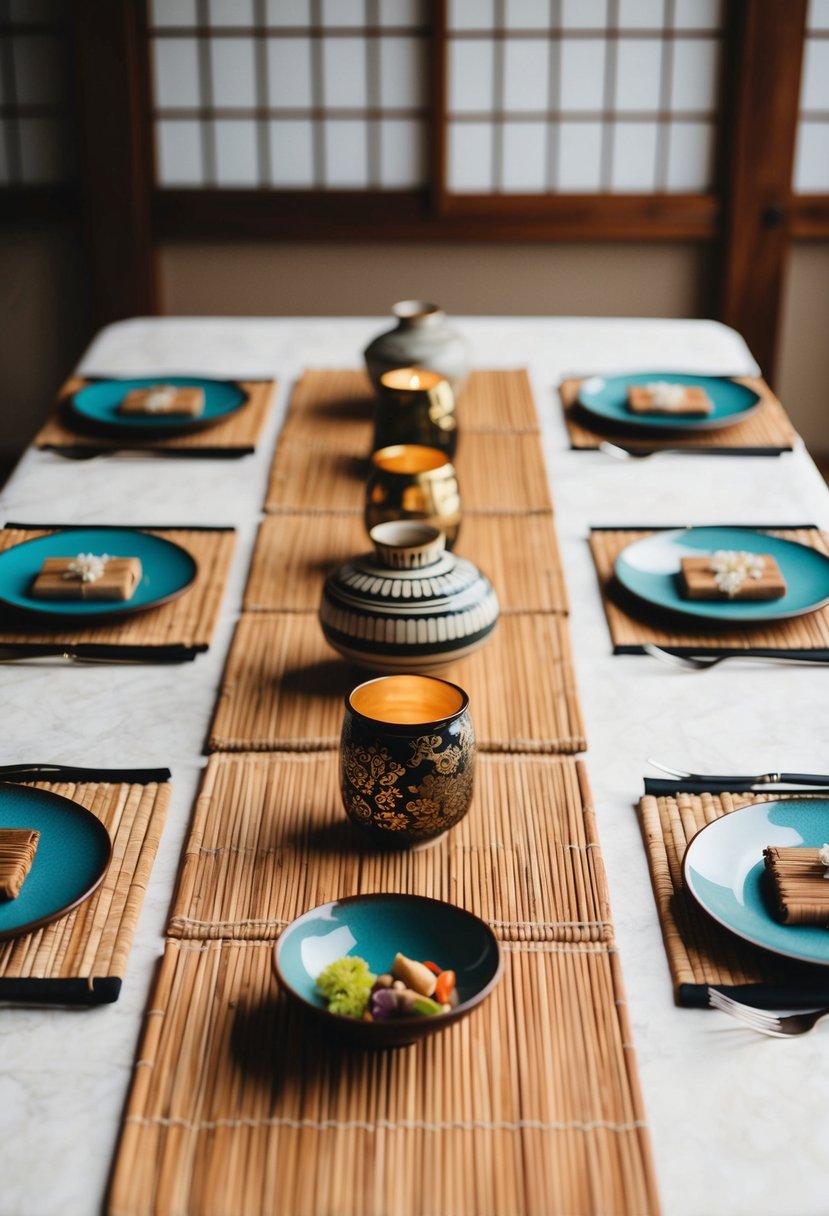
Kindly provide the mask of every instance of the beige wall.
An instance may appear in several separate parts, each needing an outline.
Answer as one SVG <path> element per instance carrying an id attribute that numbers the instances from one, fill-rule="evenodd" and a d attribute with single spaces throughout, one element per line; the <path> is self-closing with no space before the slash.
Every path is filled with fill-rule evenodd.
<path id="1" fill-rule="evenodd" d="M 788 268 L 781 339 L 777 389 L 811 451 L 817 455 L 829 456 L 829 244 L 803 244 L 794 247 Z"/>
<path id="2" fill-rule="evenodd" d="M 386 315 L 393 301 L 404 298 L 434 299 L 452 314 L 695 316 L 707 314 L 711 252 L 702 246 L 597 244 L 559 245 L 320 244 L 290 245 L 170 245 L 161 252 L 161 279 L 165 312 L 180 315 L 220 313 L 244 315 Z"/>

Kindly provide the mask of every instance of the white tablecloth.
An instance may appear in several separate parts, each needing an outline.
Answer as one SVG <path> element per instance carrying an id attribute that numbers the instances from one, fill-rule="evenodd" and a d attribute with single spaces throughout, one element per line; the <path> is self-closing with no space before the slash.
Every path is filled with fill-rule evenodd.
<path id="1" fill-rule="evenodd" d="M 649 755 L 699 771 L 829 770 L 825 725 L 828 671 L 737 665 L 690 676 L 641 657 L 613 657 L 586 539 L 590 523 L 814 522 L 829 527 L 829 493 L 803 449 L 776 459 L 669 457 L 646 463 L 619 464 L 600 453 L 570 453 L 554 387 L 566 373 L 644 369 L 751 374 L 758 370 L 740 337 L 714 322 L 625 319 L 457 318 L 479 367 L 528 366 L 539 410 L 572 611 L 571 628 L 589 748 L 587 753 L 664 1212 L 673 1216 L 823 1215 L 828 1211 L 829 1139 L 824 1135 L 829 1028 L 795 1042 L 754 1037 L 715 1012 L 676 1009 L 634 808 Z M 110 327 L 95 340 L 79 370 L 90 373 L 196 372 L 234 376 L 278 376 L 278 402 L 256 455 L 239 461 L 104 459 L 79 464 L 30 449 L 1 495 L 3 520 L 168 524 L 233 524 L 240 534 L 217 635 L 209 652 L 184 667 L 0 667 L 3 761 L 37 760 L 90 765 L 169 765 L 175 775 L 171 807 L 120 999 L 116 1005 L 82 1011 L 0 1009 L 0 1211 L 6 1216 L 87 1216 L 101 1205 L 154 967 L 159 957 L 179 856 L 204 758 L 201 749 L 241 599 L 273 447 L 293 382 L 305 367 L 359 366 L 364 345 L 389 324 L 383 319 L 211 319 L 139 319 Z"/>

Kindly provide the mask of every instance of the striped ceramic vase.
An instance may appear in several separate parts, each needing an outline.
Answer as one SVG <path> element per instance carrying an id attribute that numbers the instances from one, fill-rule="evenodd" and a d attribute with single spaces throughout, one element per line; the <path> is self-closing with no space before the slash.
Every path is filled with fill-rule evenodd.
<path id="1" fill-rule="evenodd" d="M 415 522 L 397 521 L 376 525 L 370 533 L 376 552 L 351 559 L 328 576 L 324 585 L 320 614 L 321 625 L 328 642 L 347 659 L 377 672 L 422 672 L 441 667 L 474 651 L 487 640 L 496 624 L 499 611 L 496 594 L 488 579 L 470 562 L 446 551 L 443 534 L 436 528 Z"/>

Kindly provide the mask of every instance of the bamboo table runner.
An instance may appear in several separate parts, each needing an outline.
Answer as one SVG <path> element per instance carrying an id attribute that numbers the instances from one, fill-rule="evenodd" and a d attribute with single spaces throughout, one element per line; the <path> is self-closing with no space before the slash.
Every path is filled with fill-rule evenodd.
<path id="1" fill-rule="evenodd" d="M 653 534 L 657 529 L 637 529 L 593 528 L 589 542 L 599 578 L 604 606 L 615 654 L 641 654 L 645 642 L 680 653 L 707 653 L 711 655 L 742 652 L 774 656 L 803 654 L 810 657 L 829 658 L 829 608 L 823 608 L 802 616 L 751 627 L 724 629 L 713 626 L 694 629 L 692 622 L 678 616 L 673 617 L 636 600 L 616 584 L 613 574 L 614 560 L 626 546 Z M 807 545 L 829 555 L 829 538 L 815 527 L 767 528 L 769 534 Z"/>
<path id="2" fill-rule="evenodd" d="M 551 502 L 543 453 L 538 437 L 533 433 L 491 433 L 466 435 L 459 443 L 455 463 L 465 516 L 471 512 L 524 512 L 550 510 Z M 267 512 L 298 511 L 323 513 L 346 512 L 362 514 L 365 502 L 365 485 L 369 472 L 368 452 L 358 455 L 342 449 L 284 438 L 278 444 L 269 477 L 265 508 Z"/>
<path id="3" fill-rule="evenodd" d="M 562 575 L 534 409 L 525 373 L 479 373 L 458 405 L 470 408 L 458 463 L 466 512 L 459 547 L 492 575 L 505 609 L 489 645 L 444 672 L 468 689 L 479 746 L 475 798 L 466 819 L 430 849 L 377 853 L 356 837 L 340 806 L 338 773 L 343 694 L 367 676 L 335 655 L 323 638 L 316 614 L 324 572 L 344 557 L 369 548 L 362 527 L 365 462 L 371 423 L 366 378 L 359 373 L 307 373 L 298 385 L 274 463 L 243 611 L 234 636 L 210 734 L 211 754 L 186 844 L 161 967 L 145 1025 L 109 1196 L 112 1214 L 286 1212 L 301 1216 L 536 1216 L 656 1211 L 658 1204 L 594 818 L 583 765 L 562 754 L 584 749 L 583 726 L 574 682 Z M 406 1050 L 361 1054 L 318 1040 L 277 991 L 271 971 L 272 945 L 286 923 L 315 904 L 357 891 L 416 891 L 467 906 L 490 921 L 506 952 L 505 975 L 489 999 L 470 1017 Z M 337 417 L 340 443 L 317 434 Z"/>
<path id="4" fill-rule="evenodd" d="M 696 832 L 715 819 L 749 803 L 779 800 L 780 795 L 676 793 L 672 796 L 657 797 L 646 795 L 638 803 L 638 813 L 676 1001 L 678 1005 L 707 1007 L 707 986 L 713 985 L 750 1004 L 774 1008 L 829 1004 L 829 977 L 825 967 L 797 963 L 755 947 L 725 930 L 703 912 L 685 891 L 681 869 L 685 849 Z"/>
<path id="5" fill-rule="evenodd" d="M 744 421 L 721 429 L 701 431 L 689 434 L 678 431 L 650 435 L 641 428 L 618 426 L 609 421 L 605 425 L 579 406 L 577 397 L 584 378 L 569 378 L 558 387 L 572 449 L 594 451 L 603 440 L 610 440 L 633 451 L 655 451 L 665 447 L 701 450 L 727 455 L 748 455 L 775 456 L 792 449 L 798 435 L 781 403 L 762 379 L 753 377 L 732 377 L 739 383 L 744 384 L 760 395 L 760 407 Z"/>
<path id="6" fill-rule="evenodd" d="M 276 381 L 238 381 L 239 386 L 247 395 L 247 402 L 225 420 L 189 433 L 144 439 L 126 431 L 118 435 L 105 434 L 83 426 L 68 414 L 64 402 L 91 381 L 72 377 L 60 390 L 57 404 L 35 437 L 34 444 L 39 448 L 81 457 L 110 452 L 140 451 L 186 457 L 238 457 L 253 453 L 260 437 L 276 390 Z"/>
<path id="7" fill-rule="evenodd" d="M 168 1214 L 289 1213 L 296 1216 L 533 1216 L 629 1213 L 645 1216 L 658 1208 L 616 957 L 603 943 L 509 943 L 504 976 L 488 1000 L 470 1018 L 409 1048 L 385 1052 L 346 1051 L 313 1035 L 276 989 L 271 970 L 272 942 L 188 940 L 168 943 L 140 1047 L 109 1198 L 110 1216 L 164 1216 Z"/>
<path id="8" fill-rule="evenodd" d="M 170 660 L 185 661 L 208 649 L 215 627 L 235 545 L 235 531 L 231 528 L 152 528 L 144 529 L 182 546 L 195 559 L 198 568 L 195 582 L 184 594 L 165 604 L 110 622 L 106 621 L 77 628 L 66 622 L 56 622 L 49 628 L 9 612 L 0 612 L 0 646 L 35 655 L 59 644 L 78 656 L 154 661 Z M 9 523 L 0 532 L 0 551 L 47 532 L 56 530 L 64 525 L 43 526 Z"/>
<path id="9" fill-rule="evenodd" d="M 428 852 L 375 855 L 349 843 L 336 797 L 337 755 L 212 757 L 190 833 L 170 928 L 180 939 L 169 942 L 146 1023 L 109 1199 L 112 1214 L 283 1211 L 311 1216 L 511 1216 L 657 1210 L 655 1187 L 587 782 L 582 765 L 570 759 L 481 757 L 476 798 L 467 819 Z M 314 902 L 378 885 L 385 889 L 425 889 L 477 907 L 492 923 L 506 950 L 505 975 L 486 1003 L 458 1025 L 405 1050 L 381 1053 L 346 1051 L 314 1036 L 277 991 L 271 972 L 272 943 L 285 922 Z M 492 853 L 510 858 L 494 875 Z"/>
<path id="10" fill-rule="evenodd" d="M 350 369 L 314 369 L 305 371 L 295 387 L 282 434 L 283 439 L 326 447 L 363 459 L 372 448 L 375 395 L 366 372 Z M 457 401 L 457 415 L 460 431 L 464 434 L 495 432 L 510 433 L 539 431 L 538 419 L 526 369 L 508 370 L 475 370 L 470 373 Z"/>
<path id="11" fill-rule="evenodd" d="M 90 810 L 103 822 L 113 842 L 112 859 L 101 886 L 72 913 L 32 933 L 0 944 L 0 1001 L 70 1005 L 91 1005 L 115 1001 L 119 994 L 143 901 L 167 813 L 170 794 L 169 771 L 159 770 L 133 774 L 134 781 L 113 783 L 106 779 L 105 771 L 91 772 L 82 781 L 23 782 L 71 799 Z"/>
<path id="12" fill-rule="evenodd" d="M 244 598 L 244 611 L 318 611 L 325 574 L 350 557 L 372 549 L 360 514 L 331 515 L 322 526 L 301 511 L 266 516 L 260 525 Z M 561 557 L 550 511 L 524 515 L 469 515 L 463 521 L 455 552 L 470 559 L 486 573 L 497 590 L 501 612 L 568 612 Z"/>
<path id="13" fill-rule="evenodd" d="M 336 655 L 324 638 L 316 614 L 293 612 L 271 613 L 245 613 L 238 622 L 228 658 L 209 738 L 210 750 L 309 750 L 339 746 L 345 694 L 368 676 Z M 485 647 L 443 669 L 440 675 L 461 685 L 470 695 L 470 709 L 479 749 L 489 751 L 572 753 L 585 750 L 584 729 L 575 680 L 566 616 L 552 613 L 505 613 Z"/>
<path id="14" fill-rule="evenodd" d="M 395 851 L 373 849 L 352 826 L 342 808 L 339 787 L 339 751 L 311 753 L 211 755 L 184 851 L 168 932 L 175 937 L 275 939 L 283 927 L 307 909 L 343 895 L 375 891 L 415 892 L 466 907 L 489 922 L 500 939 L 516 941 L 612 941 L 609 899 L 584 765 L 568 757 L 481 755 L 476 760 L 475 795 L 468 815 L 430 849 Z"/>

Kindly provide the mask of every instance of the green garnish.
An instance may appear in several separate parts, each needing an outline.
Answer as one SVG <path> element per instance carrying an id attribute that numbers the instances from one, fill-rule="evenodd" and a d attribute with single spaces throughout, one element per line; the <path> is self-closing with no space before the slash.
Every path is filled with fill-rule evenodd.
<path id="1" fill-rule="evenodd" d="M 331 1012 L 354 1018 L 361 1018 L 367 1007 L 372 986 L 377 978 L 371 973 L 365 960 L 356 956 L 347 956 L 334 961 L 325 967 L 316 980 L 317 990 L 326 1001 Z"/>
<path id="2" fill-rule="evenodd" d="M 444 1007 L 436 1002 L 427 997 L 419 996 L 412 1002 L 411 1011 L 413 1015 L 420 1016 L 432 1016 L 444 1012 Z"/>

